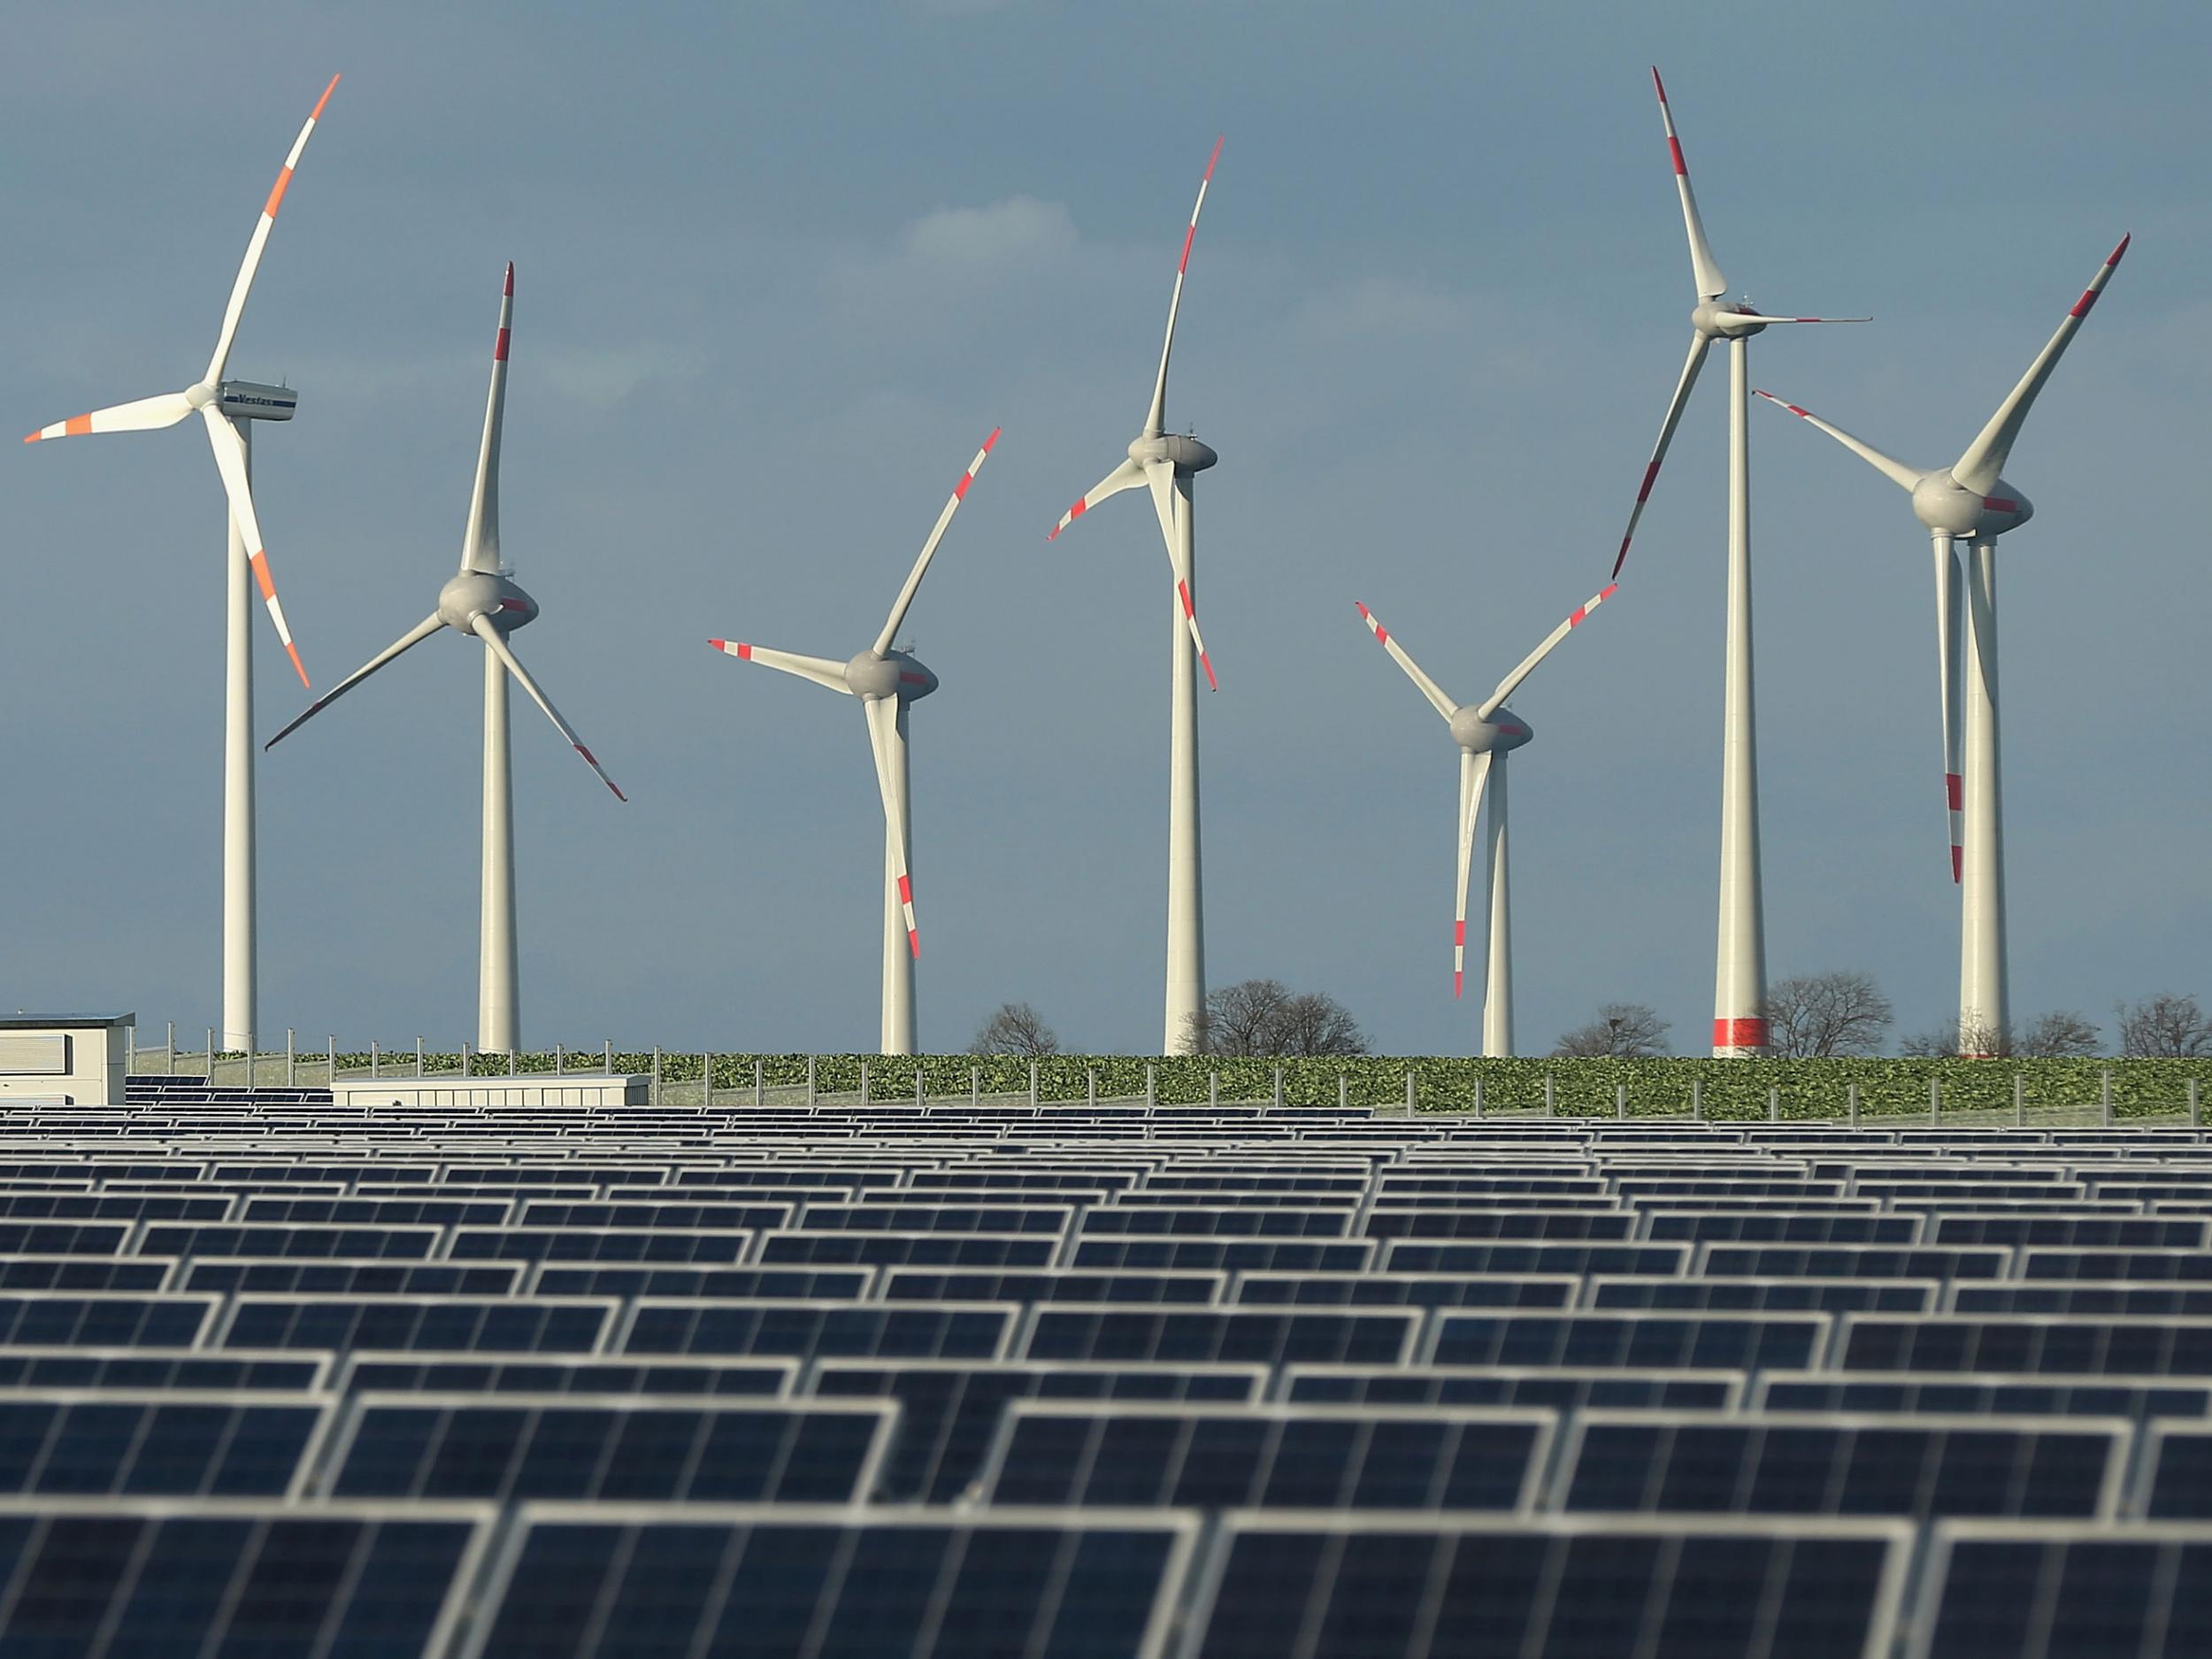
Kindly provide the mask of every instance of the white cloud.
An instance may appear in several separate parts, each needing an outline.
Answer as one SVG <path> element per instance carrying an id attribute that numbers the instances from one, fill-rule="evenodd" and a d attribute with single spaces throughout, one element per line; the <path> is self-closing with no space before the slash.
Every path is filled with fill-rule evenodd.
<path id="1" fill-rule="evenodd" d="M 906 251 L 917 258 L 945 264 L 1002 263 L 1041 258 L 1064 253 L 1074 247 L 1078 236 L 1066 204 L 1018 195 L 982 207 L 940 208 L 909 225 L 904 238 Z"/>

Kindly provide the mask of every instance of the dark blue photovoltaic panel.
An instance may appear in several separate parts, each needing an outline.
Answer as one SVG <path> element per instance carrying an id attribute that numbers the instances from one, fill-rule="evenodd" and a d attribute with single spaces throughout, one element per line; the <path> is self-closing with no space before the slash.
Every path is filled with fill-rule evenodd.
<path id="1" fill-rule="evenodd" d="M 1707 1245 L 1694 1271 L 1709 1276 L 1916 1279 L 1995 1279 L 2008 1276 L 2013 1252 L 2001 1247 L 1963 1247 L 1811 1246 L 1715 1243 Z"/>
<path id="2" fill-rule="evenodd" d="M 1240 1275 L 1234 1301 L 1240 1305 L 1453 1307 L 1566 1307 L 1578 1301 L 1582 1281 L 1572 1274 L 1528 1275 L 1398 1272 L 1375 1275 L 1259 1273 Z"/>
<path id="3" fill-rule="evenodd" d="M 979 1234 L 952 1233 L 815 1233 L 776 1231 L 761 1234 L 760 1260 L 765 1263 L 845 1263 L 886 1267 L 910 1264 L 939 1267 L 1048 1267 L 1059 1252 L 1058 1238 L 1047 1234 Z"/>
<path id="4" fill-rule="evenodd" d="M 2212 1280 L 2212 1254 L 2200 1249 L 2030 1248 L 2023 1252 L 2021 1277 L 2029 1279 L 2111 1280 Z"/>
<path id="5" fill-rule="evenodd" d="M 358 1351 L 349 1356 L 337 1385 L 343 1392 L 501 1393 L 777 1396 L 791 1392 L 798 1363 L 791 1360 L 689 1360 L 675 1358 L 653 1361 L 482 1354 L 466 1358 L 411 1356 Z"/>
<path id="6" fill-rule="evenodd" d="M 67 1255 L 49 1256 L 0 1256 L 0 1290 L 127 1291 L 150 1291 L 160 1289 L 175 1264 L 172 1259 L 153 1257 L 115 1257 Z"/>
<path id="7" fill-rule="evenodd" d="M 870 1294 L 875 1273 L 869 1268 L 736 1267 L 711 1264 L 657 1265 L 637 1263 L 603 1263 L 565 1265 L 548 1263 L 540 1268 L 529 1288 L 534 1294 L 610 1296 L 690 1296 L 797 1299 L 861 1299 Z"/>
<path id="8" fill-rule="evenodd" d="M 414 1655 L 430 1650 L 450 1611 L 488 1517 L 448 1509 L 371 1517 L 342 1508 L 309 1510 L 273 1507 L 219 1514 L 136 1510 L 113 1499 L 72 1509 L 58 1500 L 17 1500 L 0 1505 L 0 1653 L 118 1659 L 129 1655 Z"/>
<path id="9" fill-rule="evenodd" d="M 181 1276 L 180 1288 L 199 1291 L 240 1291 L 330 1294 L 511 1295 L 518 1289 L 523 1263 L 398 1261 L 250 1260 L 208 1258 L 188 1262 Z"/>
<path id="10" fill-rule="evenodd" d="M 434 1254 L 442 1234 L 437 1226 L 344 1226 L 303 1224 L 215 1225 L 150 1223 L 140 1240 L 140 1253 L 175 1256 L 272 1257 L 426 1258 Z"/>
<path id="11" fill-rule="evenodd" d="M 1979 1416 L 2089 1416 L 2141 1420 L 2156 1417 L 2202 1417 L 2212 1411 L 2212 1384 L 2139 1378 L 1975 1377 L 1905 1373 L 1774 1373 L 1761 1377 L 1751 1404 L 1772 1410 L 1947 1413 Z"/>
<path id="12" fill-rule="evenodd" d="M 1830 1316 L 1635 1313 L 1449 1312 L 1439 1315 L 1436 1339 L 1428 1362 L 1439 1364 L 1570 1365 L 1746 1370 L 1806 1367 L 1824 1347 Z"/>
<path id="13" fill-rule="evenodd" d="M 0 1253 L 53 1255 L 110 1255 L 119 1249 L 132 1229 L 127 1222 L 12 1221 L 0 1224 Z"/>
<path id="14" fill-rule="evenodd" d="M 1151 1272 L 1081 1270 L 949 1270 L 909 1266 L 887 1270 L 881 1294 L 889 1302 L 972 1301 L 1209 1304 L 1221 1301 L 1226 1289 L 1227 1275 L 1218 1272 Z"/>
<path id="15" fill-rule="evenodd" d="M 2153 1429 L 2140 1512 L 2154 1519 L 2212 1520 L 2212 1427 L 2162 1420 Z"/>
<path id="16" fill-rule="evenodd" d="M 328 1370 L 326 1356 L 219 1352 L 196 1353 L 150 1348 L 19 1348 L 0 1350 L 0 1386 L 69 1388 L 175 1388 L 308 1391 L 321 1386 Z"/>
<path id="17" fill-rule="evenodd" d="M 2039 1655 L 2054 1659 L 2193 1659 L 2212 1651 L 2212 1530 L 2148 1525 L 2117 1529 L 1958 1522 L 1939 1529 L 1923 1601 L 1926 1632 L 1916 1659 L 1985 1659 L 1989 1655 Z"/>
<path id="18" fill-rule="evenodd" d="M 1654 1240 L 1770 1242 L 1773 1243 L 1912 1245 L 1921 1240 L 1923 1222 L 1918 1216 L 1850 1214 L 1802 1214 L 1786 1211 L 1655 1211 L 1649 1217 L 1647 1237 Z"/>
<path id="19" fill-rule="evenodd" d="M 1375 1209 L 1360 1231 L 1376 1239 L 1410 1237 L 1432 1239 L 1625 1240 L 1632 1238 L 1639 1218 L 1635 1214 L 1611 1209 L 1606 1200 L 1607 1207 L 1586 1210 L 1512 1209 L 1443 1210 Z"/>
<path id="20" fill-rule="evenodd" d="M 1952 1286 L 1949 1310 L 1964 1315 L 2041 1315 L 2212 1316 L 2212 1282 L 2091 1282 L 2046 1280 L 2041 1282 L 1987 1284 L 1962 1283 Z"/>
<path id="21" fill-rule="evenodd" d="M 457 1228 L 449 1254 L 455 1260 L 520 1260 L 524 1261 L 733 1263 L 743 1256 L 753 1235 L 742 1231 L 691 1231 L 673 1229 L 534 1227 L 530 1228 Z"/>
<path id="22" fill-rule="evenodd" d="M 1885 1371 L 2011 1371 L 2190 1377 L 2212 1377 L 2212 1320 L 2075 1317 L 2062 1321 L 2024 1316 L 1950 1316 L 1923 1320 L 1880 1315 L 1845 1315 L 1838 1364 L 1840 1369 Z"/>
<path id="23" fill-rule="evenodd" d="M 326 1401 L 114 1391 L 84 1394 L 43 1390 L 0 1392 L 0 1492 L 12 1495 L 285 1498 L 326 1413 Z"/>
<path id="24" fill-rule="evenodd" d="M 1086 1238 L 1124 1236 L 1342 1238 L 1348 1234 L 1354 1212 L 1349 1209 L 1294 1209 L 1192 1207 L 1125 1208 L 1110 1205 L 1085 1211 L 1079 1228 Z"/>
<path id="25" fill-rule="evenodd" d="M 1939 1281 L 1876 1279 L 1766 1278 L 1682 1279 L 1599 1277 L 1591 1280 L 1586 1305 L 1594 1308 L 1684 1310 L 1818 1311 L 1834 1313 L 1858 1310 L 1924 1314 L 1937 1310 L 1942 1288 Z"/>
<path id="26" fill-rule="evenodd" d="M 237 1218 L 247 1223 L 325 1223 L 381 1226 L 416 1224 L 499 1225 L 508 1222 L 513 1205 L 509 1201 L 454 1198 L 378 1198 L 319 1196 L 265 1195 L 247 1198 Z"/>
<path id="27" fill-rule="evenodd" d="M 1013 1405 L 984 1479 L 984 1500 L 995 1504 L 1136 1508 L 1517 1510 L 1524 1506 L 1555 1423 L 1551 1414 L 1321 1407 L 1108 1406 L 1023 1401 Z"/>
<path id="28" fill-rule="evenodd" d="M 1211 1310 L 1094 1309 L 1047 1305 L 1038 1309 L 1025 1357 L 1034 1360 L 1215 1362 L 1278 1363 L 1295 1362 L 1402 1363 L 1408 1359 L 1423 1316 L 1413 1310 L 1367 1310 L 1354 1311 L 1235 1308 Z"/>
<path id="29" fill-rule="evenodd" d="M 1611 1370 L 1404 1367 L 1365 1368 L 1318 1365 L 1286 1367 L 1281 1397 L 1292 1402 L 1353 1404 L 1541 1407 L 1571 1413 L 1590 1408 L 1707 1409 L 1732 1409 L 1742 1398 L 1746 1379 L 1741 1372 L 1663 1371 L 1645 1375 Z"/>
<path id="30" fill-rule="evenodd" d="M 848 1502 L 867 1497 L 865 1480 L 897 1415 L 886 1402 L 767 1403 L 716 1399 L 631 1405 L 598 1397 L 564 1399 L 528 1396 L 407 1398 L 365 1394 L 326 1493 L 336 1498 L 479 1499 L 507 1503 L 531 1501 Z"/>
<path id="31" fill-rule="evenodd" d="M 663 1201 L 593 1202 L 534 1199 L 526 1201 L 518 1224 L 524 1227 L 595 1227 L 614 1229 L 755 1230 L 787 1225 L 795 1205 L 672 1198 Z"/>
<path id="32" fill-rule="evenodd" d="M 895 1397 L 902 1411 L 890 1455 L 879 1477 L 878 1496 L 888 1501 L 944 1503 L 958 1498 L 980 1472 L 1007 1402 L 1015 1399 L 1094 1400 L 1240 1403 L 1256 1399 L 1267 1378 L 1263 1367 L 1095 1366 L 1002 1363 L 919 1362 L 905 1365 L 828 1359 L 815 1372 L 811 1391 L 823 1397 Z"/>
<path id="33" fill-rule="evenodd" d="M 963 1659 L 987 1655 L 1048 1655 L 1053 1659 L 1122 1659 L 1148 1651 L 1176 1598 L 1190 1549 L 1189 1521 L 1099 1517 L 1097 1523 L 866 1510 L 756 1509 L 703 1512 L 729 1518 L 622 1523 L 568 1514 L 531 1517 L 486 1600 L 482 1659 L 686 1659 L 695 1655 L 899 1655 L 899 1659 Z"/>
<path id="34" fill-rule="evenodd" d="M 1694 1522 L 1640 1526 L 1632 1522 L 1490 1522 L 1474 1517 L 1367 1522 L 1350 1516 L 1318 1522 L 1255 1516 L 1227 1524 L 1217 1578 L 1195 1613 L 1197 1659 L 1278 1659 L 1287 1654 L 1388 1655 L 1390 1659 L 1497 1659 L 1528 1655 L 1574 1659 L 1860 1659 L 1888 1650 L 1891 1596 L 1909 1548 L 1910 1529 L 1897 1525 L 1780 1523 L 1722 1529 Z"/>
<path id="35" fill-rule="evenodd" d="M 1003 1354 L 1018 1309 L 1010 1304 L 829 1304 L 764 1301 L 749 1302 L 669 1299 L 639 1302 L 619 1349 L 632 1355 L 653 1354 L 983 1359 Z"/>
<path id="36" fill-rule="evenodd" d="M 1388 1242 L 1379 1264 L 1385 1272 L 1435 1272 L 1479 1274 L 1641 1274 L 1678 1276 L 1686 1271 L 1691 1253 L 1686 1243 L 1647 1244 L 1605 1241 L 1443 1241 L 1399 1239 Z"/>
<path id="37" fill-rule="evenodd" d="M 1946 1246 L 1983 1244 L 2056 1247 L 2074 1250 L 2094 1248 L 2147 1249 L 2173 1248 L 2200 1250 L 2212 1243 L 2212 1217 L 2110 1216 L 1943 1216 L 1932 1218 L 1932 1242 Z"/>
<path id="38" fill-rule="evenodd" d="M 1367 1271 L 1375 1255 L 1374 1241 L 1294 1239 L 1223 1239 L 1116 1237 L 1077 1239 L 1071 1265 L 1080 1269 L 1123 1269 L 1153 1271 L 1274 1271 L 1354 1272 Z"/>
<path id="39" fill-rule="evenodd" d="M 208 1325 L 220 1298 L 207 1295 L 21 1292 L 0 1294 L 0 1346 L 113 1346 L 182 1348 L 194 1346 Z"/>
<path id="40" fill-rule="evenodd" d="M 1881 1417 L 1861 1423 L 1814 1417 L 1755 1416 L 1704 1418 L 1644 1414 L 1632 1418 L 1593 1412 L 1578 1418 L 1560 1479 L 1558 1507 L 1570 1511 L 1686 1513 L 2090 1517 L 2111 1513 L 2130 1432 L 2125 1425 L 2082 1420 L 2041 1425 L 2018 1420 Z"/>
<path id="41" fill-rule="evenodd" d="M 592 1352 L 597 1348 L 618 1304 L 610 1301 L 373 1297 L 347 1298 L 240 1294 L 221 1347 L 326 1349 L 335 1352 L 355 1348 L 459 1352 Z"/>
<path id="42" fill-rule="evenodd" d="M 852 1204 L 808 1204 L 796 1225 L 805 1231 L 1002 1233 L 1058 1234 L 1065 1231 L 1075 1210 L 1066 1205 L 961 1202 L 901 1203 L 878 1200 Z"/>

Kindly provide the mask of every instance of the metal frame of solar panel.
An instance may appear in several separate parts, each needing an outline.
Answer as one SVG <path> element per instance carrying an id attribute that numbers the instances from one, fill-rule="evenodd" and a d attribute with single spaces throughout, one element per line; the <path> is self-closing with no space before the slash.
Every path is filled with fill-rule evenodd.
<path id="1" fill-rule="evenodd" d="M 603 1356 L 417 1352 L 355 1349 L 336 1356 L 332 1390 L 342 1394 L 373 1389 L 388 1392 L 442 1391 L 449 1393 L 634 1394 L 641 1396 L 778 1398 L 795 1393 L 803 1363 L 793 1358 L 754 1359 L 676 1356 L 631 1358 Z"/>
<path id="2" fill-rule="evenodd" d="M 1179 1659 L 1272 1659 L 1283 1654 L 1357 1653 L 1407 1659 L 1460 1659 L 1463 1655 L 1639 1655 L 1639 1659 L 1878 1659 L 1888 1652 L 1904 1591 L 1914 1530 L 1901 1522 L 1714 1517 L 1499 1517 L 1478 1515 L 1363 1517 L 1256 1511 L 1228 1514 L 1194 1592 Z"/>
<path id="3" fill-rule="evenodd" d="M 2065 1523 L 1946 1521 L 1932 1528 L 1916 1617 L 1904 1649 L 1906 1659 L 1979 1659 L 1987 1655 L 2081 1655 L 2081 1659 L 2190 1659 L 2212 1650 L 2212 1525 L 2139 1522 L 2093 1526 Z"/>
<path id="4" fill-rule="evenodd" d="M 830 1356 L 995 1359 L 1011 1354 L 1019 1337 L 1020 1305 L 1010 1302 L 886 1302 L 687 1297 L 639 1298 L 628 1302 L 603 1350 L 611 1355 L 726 1354 L 742 1357 L 783 1356 L 804 1359 Z"/>
<path id="5" fill-rule="evenodd" d="M 2112 1316 L 2085 1317 L 1930 1315 L 1924 1317 L 1851 1313 L 1840 1316 L 1831 1362 L 1836 1370 L 2101 1372 L 2212 1378 L 2212 1318 Z M 1943 1362 L 1955 1356 L 1955 1367 Z"/>
<path id="6" fill-rule="evenodd" d="M 0 1651 L 72 1653 L 88 1659 L 120 1659 L 123 1655 L 272 1652 L 435 1654 L 445 1650 L 488 1550 L 495 1510 L 484 1504 L 332 1503 L 302 1506 L 243 1500 L 103 1499 L 0 1498 Z"/>
<path id="7" fill-rule="evenodd" d="M 1410 1404 L 1550 1408 L 1563 1414 L 1593 1407 L 1732 1410 L 1742 1404 L 1747 1389 L 1746 1373 L 1732 1371 L 1666 1371 L 1640 1374 L 1604 1368 L 1408 1365 L 1390 1367 L 1298 1363 L 1279 1369 L 1269 1397 L 1289 1403 Z"/>
<path id="8" fill-rule="evenodd" d="M 1417 1363 L 1429 1365 L 1601 1366 L 1719 1370 L 1804 1369 L 1819 1362 L 1829 1350 L 1835 1320 L 1850 1315 L 1568 1310 L 1441 1310 L 1434 1317 Z"/>
<path id="9" fill-rule="evenodd" d="M 371 1295 L 346 1297 L 284 1293 L 241 1293 L 231 1294 L 219 1328 L 210 1335 L 209 1347 L 307 1348 L 340 1351 L 357 1347 L 459 1352 L 486 1348 L 504 1351 L 592 1353 L 602 1352 L 625 1305 L 614 1298 Z"/>
<path id="10" fill-rule="evenodd" d="M 2139 1423 L 2155 1417 L 2203 1417 L 2212 1413 L 2212 1381 L 2087 1374 L 1838 1371 L 1763 1371 L 1751 1379 L 1746 1405 L 1754 1410 L 2059 1417 L 2078 1416 L 2123 1417 Z"/>

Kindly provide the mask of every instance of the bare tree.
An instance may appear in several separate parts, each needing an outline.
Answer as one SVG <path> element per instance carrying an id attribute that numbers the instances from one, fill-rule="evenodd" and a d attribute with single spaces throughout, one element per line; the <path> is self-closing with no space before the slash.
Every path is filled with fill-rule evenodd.
<path id="1" fill-rule="evenodd" d="M 2195 1057 L 2212 1055 L 2212 1021 L 2208 1021 L 2195 996 L 2161 992 L 2118 1007 L 2121 1054 L 2126 1057 Z"/>
<path id="2" fill-rule="evenodd" d="M 1561 1036 L 1552 1053 L 1562 1057 L 1653 1057 L 1671 1052 L 1665 1034 L 1671 1025 L 1647 1005 L 1618 1002 L 1605 1004 L 1594 1020 Z"/>
<path id="3" fill-rule="evenodd" d="M 1781 1058 L 1870 1055 L 1877 1051 L 1893 1018 L 1892 1005 L 1870 975 L 1859 972 L 1835 972 L 1785 979 L 1770 987 L 1765 1007 L 1770 1052 Z"/>
<path id="4" fill-rule="evenodd" d="M 1227 1056 L 1300 1056 L 1364 1054 L 1368 1041 L 1352 1014 L 1325 993 L 1293 993 L 1278 979 L 1255 979 L 1210 992 L 1204 1012 L 1193 1020 L 1194 1051 Z"/>
<path id="5" fill-rule="evenodd" d="M 2026 1058 L 2087 1057 L 2100 1052 L 2100 1029 L 2080 1013 L 2066 1010 L 2054 1010 L 2037 1017 L 2026 1025 L 2011 1048 L 2014 1054 Z"/>
<path id="6" fill-rule="evenodd" d="M 1907 1057 L 1940 1058 L 2008 1056 L 2016 1053 L 2016 1041 L 2008 1030 L 1976 1023 L 1962 1025 L 1955 1023 L 1907 1035 L 1900 1041 L 1899 1053 Z"/>
<path id="7" fill-rule="evenodd" d="M 972 1054 L 1002 1054 L 1033 1057 L 1056 1054 L 1059 1049 L 1059 1039 L 1041 1014 L 1031 1005 L 1025 1002 L 1004 1003 L 979 1027 L 968 1048 Z"/>

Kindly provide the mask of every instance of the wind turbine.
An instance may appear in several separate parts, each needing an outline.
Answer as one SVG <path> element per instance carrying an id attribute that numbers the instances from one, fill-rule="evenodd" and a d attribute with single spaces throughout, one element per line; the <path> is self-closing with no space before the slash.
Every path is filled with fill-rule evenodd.
<path id="1" fill-rule="evenodd" d="M 1156 382 L 1141 434 L 1128 444 L 1125 459 L 1068 510 L 1048 537 L 1048 541 L 1100 501 L 1142 484 L 1149 489 L 1176 583 L 1171 626 L 1170 837 L 1164 1053 L 1187 1052 L 1194 1043 L 1205 1005 L 1197 719 L 1193 652 L 1211 688 L 1218 688 L 1194 614 L 1194 474 L 1216 465 L 1218 453 L 1194 437 L 1165 431 L 1166 381 L 1179 303 L 1195 229 L 1223 141 L 1217 137 L 1201 182 L 1179 257 Z"/>
<path id="2" fill-rule="evenodd" d="M 298 400 L 291 388 L 225 379 L 225 369 L 250 288 L 296 167 L 340 77 L 334 76 L 296 137 L 256 223 L 223 315 L 216 346 L 202 376 L 186 389 L 104 408 L 43 427 L 25 436 L 25 443 L 83 434 L 152 430 L 174 426 L 196 411 L 203 419 L 227 502 L 221 1017 L 224 1045 L 235 1050 L 251 1047 L 256 1028 L 257 996 L 255 798 L 250 605 L 252 588 L 257 586 L 279 638 L 304 687 L 309 682 L 277 595 L 251 496 L 250 420 L 290 420 Z"/>
<path id="3" fill-rule="evenodd" d="M 1953 875 L 1962 887 L 1960 1040 L 1962 1054 L 1984 1054 L 2009 1031 L 2002 833 L 1994 553 L 1998 537 L 2028 521 L 2034 511 L 2026 495 L 1999 476 L 2031 408 L 2130 245 L 2131 234 L 2124 236 L 2024 375 L 1956 462 L 1947 467 L 1918 468 L 1901 462 L 1792 403 L 1763 391 L 1758 394 L 1829 434 L 1911 494 L 1912 511 L 1931 533 L 1937 588 L 1939 665 Z M 1970 545 L 1964 581 L 1963 653 L 1960 572 L 1955 543 L 1962 539 Z M 1961 700 L 1964 703 L 1962 767 L 1961 754 Z"/>
<path id="4" fill-rule="evenodd" d="M 1711 344 L 1725 340 L 1730 350 L 1728 583 L 1724 664 L 1722 826 L 1713 1052 L 1717 1056 L 1758 1056 L 1768 1048 L 1763 902 L 1757 802 L 1749 537 L 1747 343 L 1770 325 L 1870 320 L 1769 315 L 1745 303 L 1724 303 L 1727 286 L 1705 235 L 1662 81 L 1655 66 L 1652 73 L 1685 219 L 1697 300 L 1692 312 L 1694 338 L 1646 470 L 1613 568 L 1617 579 L 1643 509 Z"/>
<path id="5" fill-rule="evenodd" d="M 1610 584 L 1563 619 L 1479 704 L 1458 705 L 1432 680 L 1363 603 L 1356 607 L 1370 630 L 1447 722 L 1461 752 L 1453 973 L 1455 998 L 1462 995 L 1470 867 L 1475 827 L 1488 789 L 1486 857 L 1488 899 L 1488 938 L 1482 1053 L 1492 1057 L 1513 1054 L 1509 908 L 1508 874 L 1508 756 L 1531 741 L 1533 733 L 1527 722 L 1503 704 L 1539 664 L 1617 589 Z"/>
<path id="6" fill-rule="evenodd" d="M 624 795 L 515 656 L 506 636 L 538 618 L 539 603 L 512 580 L 501 555 L 498 522 L 498 477 L 512 311 L 513 265 L 506 267 L 483 432 L 458 572 L 442 586 L 434 612 L 314 703 L 268 741 L 269 749 L 376 672 L 443 628 L 477 638 L 484 644 L 484 750 L 478 1048 L 482 1052 L 512 1055 L 519 1049 L 512 790 L 507 680 L 511 674 L 618 800 Z"/>
<path id="7" fill-rule="evenodd" d="M 710 646 L 731 656 L 789 673 L 859 699 L 867 726 L 885 819 L 884 916 L 880 1027 L 880 1052 L 901 1056 L 915 1052 L 916 1002 L 913 963 L 920 955 L 910 878 L 910 780 L 908 754 L 910 705 L 938 689 L 940 680 L 907 649 L 893 646 L 928 566 L 956 512 L 1001 434 L 995 427 L 966 468 L 938 517 L 873 643 L 844 662 L 785 652 L 741 642 L 711 640 Z"/>

